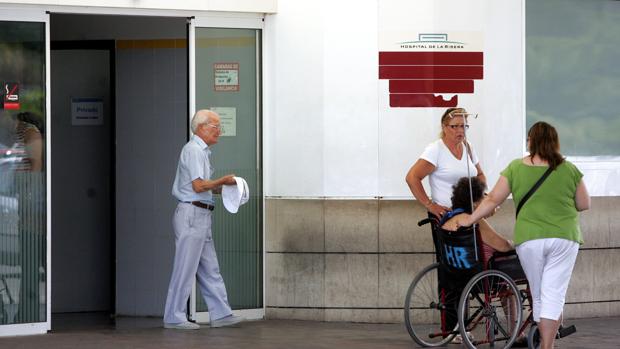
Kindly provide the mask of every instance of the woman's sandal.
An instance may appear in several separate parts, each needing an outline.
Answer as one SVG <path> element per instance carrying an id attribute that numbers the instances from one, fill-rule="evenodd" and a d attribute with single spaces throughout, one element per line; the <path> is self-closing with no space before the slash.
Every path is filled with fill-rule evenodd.
<path id="1" fill-rule="evenodd" d="M 527 337 L 523 335 L 517 337 L 515 341 L 512 346 L 513 347 L 523 347 L 527 348 L 528 346 Z"/>

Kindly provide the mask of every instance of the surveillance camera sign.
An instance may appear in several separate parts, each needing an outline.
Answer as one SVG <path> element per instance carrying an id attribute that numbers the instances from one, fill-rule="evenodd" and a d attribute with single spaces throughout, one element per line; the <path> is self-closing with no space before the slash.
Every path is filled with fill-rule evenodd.
<path id="1" fill-rule="evenodd" d="M 214 91 L 223 92 L 235 92 L 239 91 L 239 63 L 213 63 L 214 77 Z"/>

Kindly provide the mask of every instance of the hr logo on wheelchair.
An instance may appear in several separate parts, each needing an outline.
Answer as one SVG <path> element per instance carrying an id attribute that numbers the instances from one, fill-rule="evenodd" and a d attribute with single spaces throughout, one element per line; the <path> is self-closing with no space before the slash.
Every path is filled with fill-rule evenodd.
<path id="1" fill-rule="evenodd" d="M 445 253 L 444 256 L 447 263 L 451 266 L 460 269 L 467 269 L 471 268 L 471 264 L 467 261 L 468 251 L 463 247 L 458 247 L 454 246 L 444 245 L 444 249 Z"/>

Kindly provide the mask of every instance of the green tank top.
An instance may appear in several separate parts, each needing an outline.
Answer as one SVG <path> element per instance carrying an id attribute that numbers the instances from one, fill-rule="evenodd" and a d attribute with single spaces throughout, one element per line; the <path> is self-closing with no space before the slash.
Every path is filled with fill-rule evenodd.
<path id="1" fill-rule="evenodd" d="M 516 221 L 514 233 L 514 243 L 517 245 L 526 241 L 545 238 L 562 238 L 583 244 L 583 240 L 579 224 L 579 215 L 575 205 L 575 197 L 576 189 L 583 175 L 576 166 L 568 161 L 563 161 L 547 178 L 522 207 Z M 529 166 L 524 164 L 522 159 L 515 159 L 501 173 L 508 181 L 513 196 L 513 200 L 516 208 L 522 199 L 548 168 L 547 166 Z"/>

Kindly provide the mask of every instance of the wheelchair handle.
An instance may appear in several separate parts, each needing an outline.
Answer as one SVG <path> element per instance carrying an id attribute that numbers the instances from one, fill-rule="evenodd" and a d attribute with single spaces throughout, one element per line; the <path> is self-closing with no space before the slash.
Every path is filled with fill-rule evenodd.
<path id="1" fill-rule="evenodd" d="M 421 226 L 432 222 L 433 221 L 429 218 L 426 218 L 421 220 L 417 223 L 419 227 L 420 226 Z"/>
<path id="2" fill-rule="evenodd" d="M 573 325 L 566 327 L 560 326 L 559 330 L 558 328 L 557 338 L 562 338 L 574 333 L 577 331 L 575 325 Z"/>

